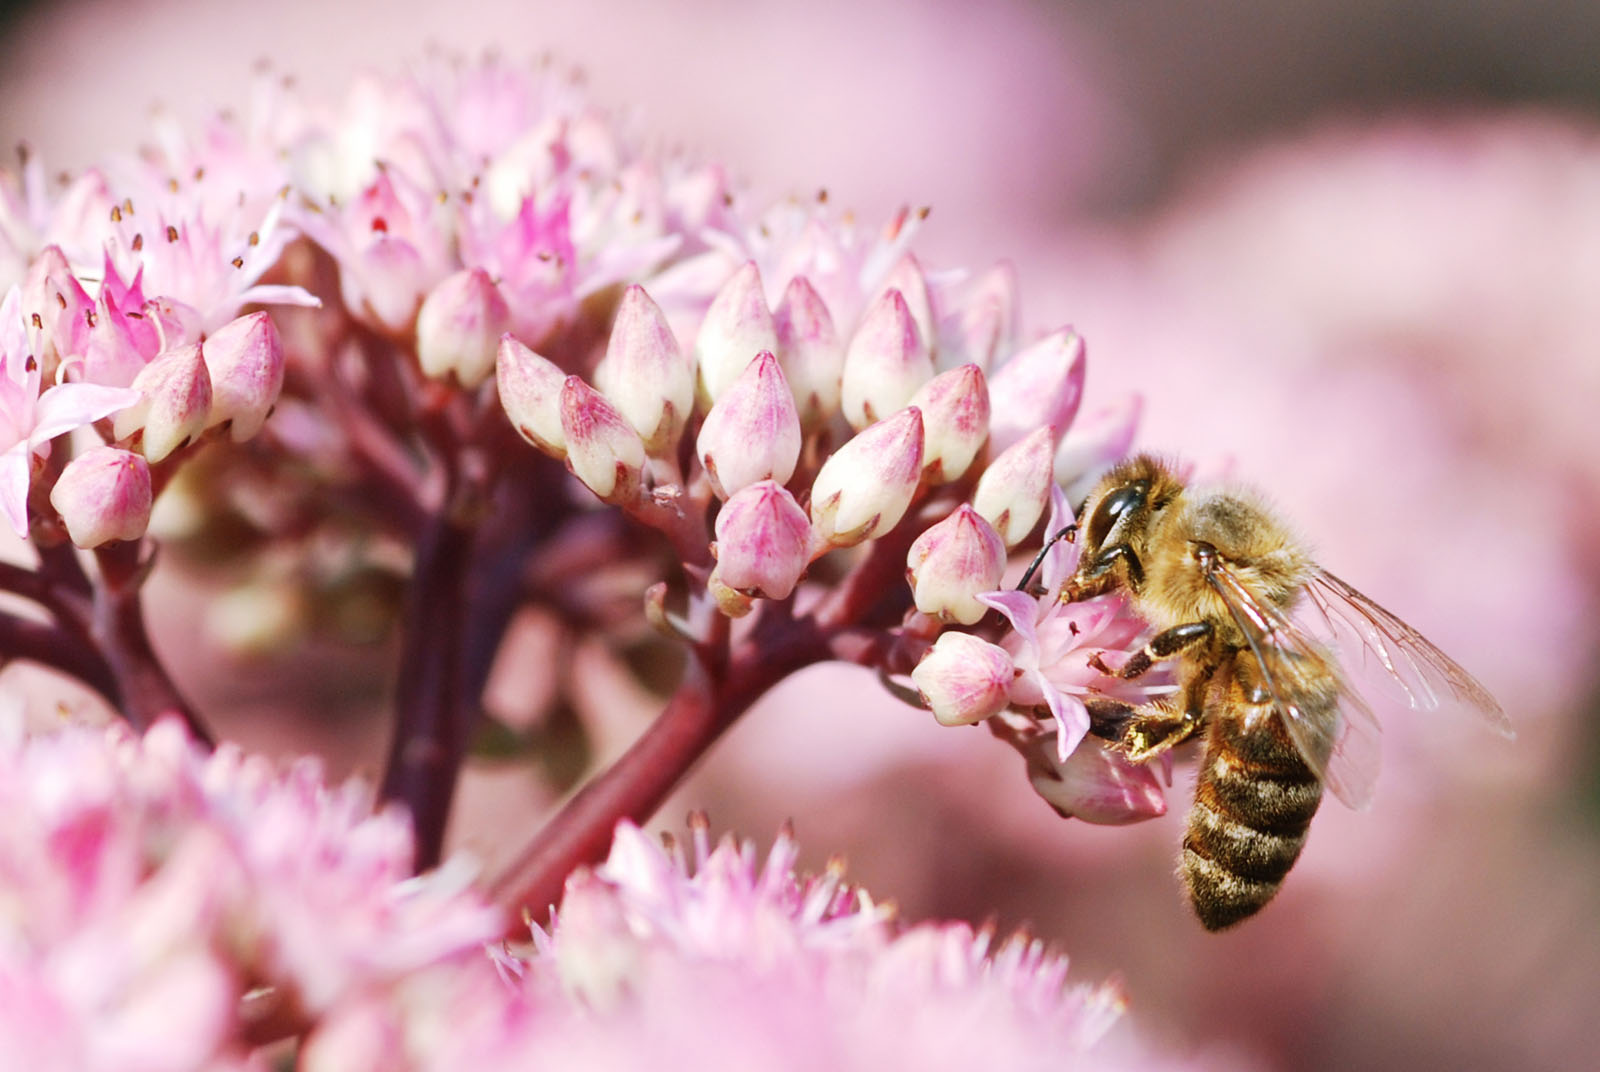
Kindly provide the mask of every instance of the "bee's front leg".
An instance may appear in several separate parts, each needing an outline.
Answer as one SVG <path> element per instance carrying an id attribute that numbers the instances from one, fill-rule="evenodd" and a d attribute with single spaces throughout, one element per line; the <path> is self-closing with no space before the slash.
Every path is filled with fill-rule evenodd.
<path id="1" fill-rule="evenodd" d="M 1081 564 L 1076 574 L 1064 584 L 1060 596 L 1062 602 L 1077 602 L 1107 593 L 1121 586 L 1136 593 L 1143 587 L 1144 577 L 1142 566 L 1131 547 L 1125 544 L 1117 544 L 1102 549 Z"/>

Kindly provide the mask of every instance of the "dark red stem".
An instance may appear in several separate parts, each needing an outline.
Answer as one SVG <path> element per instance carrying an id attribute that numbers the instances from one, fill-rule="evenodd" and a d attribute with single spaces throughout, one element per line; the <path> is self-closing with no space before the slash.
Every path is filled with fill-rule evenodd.
<path id="1" fill-rule="evenodd" d="M 578 866 L 602 859 L 610 843 L 615 823 L 624 818 L 643 823 L 713 743 L 768 689 L 802 667 L 829 657 L 825 636 L 809 621 L 784 618 L 742 642 L 733 658 L 720 668 L 715 652 L 703 649 L 692 658 L 677 692 L 640 738 L 623 755 L 570 799 L 491 887 L 491 895 L 519 920 L 523 909 L 543 920 L 559 898 L 567 875 Z"/>
<path id="2" fill-rule="evenodd" d="M 437 518 L 425 529 L 417 556 L 404 624 L 401 657 L 397 683 L 395 726 L 381 789 L 383 800 L 404 802 L 412 813 L 417 850 L 415 865 L 421 871 L 439 863 L 449 813 L 470 730 L 462 701 L 462 642 L 466 621 L 466 586 L 474 529 L 446 515 Z"/>
<path id="3" fill-rule="evenodd" d="M 142 730 L 163 715 L 174 714 L 182 719 L 195 739 L 209 747 L 216 743 L 213 734 L 174 683 L 153 648 L 144 621 L 141 592 L 150 562 L 141 559 L 142 542 L 116 542 L 102 546 L 94 551 L 101 578 L 94 594 L 92 634 L 117 688 L 112 692 L 101 689 L 133 726 Z"/>

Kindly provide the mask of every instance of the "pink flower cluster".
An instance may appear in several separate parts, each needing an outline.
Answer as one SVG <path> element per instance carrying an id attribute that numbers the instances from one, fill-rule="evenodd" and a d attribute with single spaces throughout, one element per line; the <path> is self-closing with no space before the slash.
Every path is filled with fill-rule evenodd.
<path id="1" fill-rule="evenodd" d="M 1165 686 L 1159 675 L 1120 685 L 1099 668 L 1140 643 L 1144 628 L 1115 597 L 1064 607 L 1053 595 L 1076 552 L 1060 543 L 1044 556 L 1041 594 L 1003 590 L 1010 565 L 1071 518 L 1066 499 L 1128 450 L 1140 407 L 1124 401 L 1081 421 L 1086 345 L 1070 326 L 1021 340 L 1014 275 L 927 268 L 910 248 L 922 214 L 903 210 L 875 231 L 816 197 L 749 214 L 715 168 L 638 148 L 557 69 L 438 61 L 405 78 L 364 77 L 337 108 L 310 105 L 265 76 L 248 115 L 189 132 L 163 122 L 149 150 L 50 190 L 36 160 L 0 184 L 0 433 L 0 501 L 38 563 L 0 566 L 0 589 L 33 604 L 34 618 L 0 611 L 0 657 L 31 657 L 84 679 L 147 736 L 72 730 L 12 747 L 11 814 L 31 817 L 6 851 L 6 894 L 19 899 L 3 971 L 31 1015 L 9 1027 L 27 1046 L 81 1045 L 90 1067 L 222 1067 L 245 1059 L 243 997 L 266 994 L 317 1069 L 544 1064 L 636 1066 L 648 1052 L 763 1067 L 995 1064 L 1029 1068 L 1096 1048 L 1117 999 L 1108 991 L 1063 988 L 1064 964 L 1021 939 L 998 948 L 963 924 L 894 931 L 884 911 L 830 874 L 799 881 L 788 837 L 760 867 L 749 848 L 694 835 L 691 866 L 622 825 L 609 862 L 590 873 L 619 819 L 644 820 L 723 730 L 788 673 L 834 658 L 910 679 L 942 724 L 987 723 L 1025 758 L 1032 785 L 1059 813 L 1112 824 L 1162 813 L 1160 784 L 1091 738 L 1090 694 L 1140 703 Z M 408 585 L 382 802 L 408 808 L 410 823 L 351 789 L 328 793 L 309 764 L 282 775 L 222 744 L 167 672 L 146 631 L 139 591 L 155 560 L 150 511 L 201 447 L 210 455 L 180 483 L 199 521 L 228 514 L 216 557 L 286 561 L 321 548 Z M 457 776 L 484 721 L 486 679 L 517 612 L 530 607 L 607 644 L 647 622 L 689 654 L 683 679 L 651 728 L 537 835 L 483 905 L 441 859 Z M 559 920 L 527 955 L 480 955 L 509 912 L 541 908 L 566 888 Z M 173 994 L 190 1020 L 165 1033 L 149 1024 Z M 703 1024 L 733 1023 L 708 1046 Z"/>
<path id="2" fill-rule="evenodd" d="M 395 808 L 372 814 L 370 793 L 359 785 L 325 789 L 318 764 L 304 759 L 286 770 L 227 745 L 206 756 L 175 722 L 162 722 L 140 738 L 119 725 L 106 730 L 75 726 L 28 738 L 11 718 L 0 741 L 0 877 L 0 1047 L 12 1068 L 211 1069 L 256 1067 L 249 1058 L 249 993 L 296 1015 L 318 1016 L 352 991 L 396 979 L 494 937 L 503 918 L 450 870 L 413 878 L 409 823 Z"/>
<path id="3" fill-rule="evenodd" d="M 1067 985 L 1065 960 L 1021 935 L 1000 943 L 964 924 L 895 927 L 891 908 L 844 884 L 837 860 L 820 876 L 797 875 L 798 845 L 783 831 L 763 862 L 752 844 L 725 837 L 712 847 L 704 821 L 697 821 L 688 846 L 661 844 L 630 823 L 619 826 L 606 862 L 573 875 L 550 933 L 535 929 L 531 948 L 435 967 L 338 1011 L 311 1037 L 303 1058 L 310 1072 L 447 1069 L 696 1067 L 709 1069 L 928 1068 L 1147 1068 L 1163 1066 L 1115 1025 L 1125 1003 L 1115 985 Z"/>

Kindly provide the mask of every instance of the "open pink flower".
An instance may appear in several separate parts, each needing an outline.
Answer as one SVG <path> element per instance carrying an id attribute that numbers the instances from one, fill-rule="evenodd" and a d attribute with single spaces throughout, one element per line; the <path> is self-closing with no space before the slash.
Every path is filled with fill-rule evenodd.
<path id="1" fill-rule="evenodd" d="M 51 439 L 113 413 L 140 400 L 139 392 L 122 388 L 72 383 L 55 385 L 40 393 L 40 363 L 21 314 L 19 290 L 13 286 L 0 303 L 0 507 L 18 536 L 27 536 L 27 500 L 35 456 L 46 455 Z"/>
<path id="2" fill-rule="evenodd" d="M 1064 540 L 1056 542 L 1045 554 L 1037 579 L 1044 592 L 1039 596 L 1016 590 L 1003 590 L 977 597 L 1004 615 L 1012 629 L 1001 645 L 1012 652 L 1017 674 L 1010 693 L 1013 707 L 1046 707 L 1057 722 L 1056 746 L 1059 758 L 1064 761 L 1087 735 L 1091 722 L 1081 696 L 1088 694 L 1106 695 L 1135 704 L 1171 689 L 1167 676 L 1158 669 L 1131 683 L 1109 677 L 1093 666 L 1090 661 L 1102 653 L 1127 651 L 1149 627 L 1129 609 L 1122 595 L 1110 595 L 1067 605 L 1058 599 L 1061 584 L 1076 567 L 1080 545 Z M 1045 531 L 1050 536 L 1060 531 L 1073 517 L 1062 490 L 1052 487 L 1052 513 Z"/>

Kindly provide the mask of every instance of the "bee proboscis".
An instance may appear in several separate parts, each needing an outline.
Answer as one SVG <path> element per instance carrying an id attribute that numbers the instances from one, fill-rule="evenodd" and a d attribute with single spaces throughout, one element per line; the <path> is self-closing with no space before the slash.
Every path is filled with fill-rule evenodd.
<path id="1" fill-rule="evenodd" d="M 1363 809 L 1371 799 L 1379 758 L 1379 727 L 1371 709 L 1350 684 L 1333 649 L 1297 622 L 1312 617 L 1334 635 L 1351 640 L 1399 685 L 1409 706 L 1424 709 L 1450 702 L 1509 738 L 1511 726 L 1499 704 L 1471 675 L 1411 627 L 1354 588 L 1322 569 L 1270 509 L 1246 489 L 1192 489 L 1172 466 L 1151 455 L 1138 455 L 1111 469 L 1088 495 L 1077 524 L 1057 535 L 1080 541 L 1080 562 L 1059 595 L 1067 603 L 1121 590 L 1156 632 L 1146 645 L 1110 674 L 1132 680 L 1167 659 L 1177 663 L 1177 689 L 1171 696 L 1141 708 L 1123 708 L 1111 736 L 1132 761 L 1150 759 L 1197 735 L 1205 742 L 1183 843 L 1182 874 L 1192 907 L 1207 930 L 1220 930 L 1247 918 L 1268 903 L 1297 859 L 1326 785 L 1344 804 Z"/>

